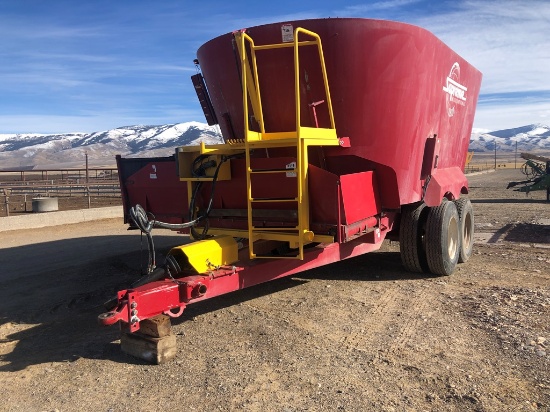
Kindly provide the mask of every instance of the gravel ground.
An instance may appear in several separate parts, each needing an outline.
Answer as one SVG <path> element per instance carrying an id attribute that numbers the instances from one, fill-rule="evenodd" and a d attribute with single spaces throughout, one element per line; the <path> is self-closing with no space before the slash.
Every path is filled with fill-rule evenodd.
<path id="1" fill-rule="evenodd" d="M 120 352 L 117 327 L 100 328 L 94 319 L 103 311 L 101 303 L 134 278 L 144 266 L 145 246 L 137 232 L 128 232 L 119 220 L 113 220 L 0 234 L 0 388 L 3 394 L 2 410 L 11 411 L 151 411 L 155 410 L 234 411 L 550 411 L 550 207 L 541 191 L 526 195 L 505 189 L 507 181 L 522 179 L 518 170 L 502 170 L 469 178 L 476 221 L 476 244 L 472 258 L 449 277 L 415 276 L 401 269 L 398 243 L 385 242 L 381 251 L 192 305 L 172 325 L 180 347 L 175 361 L 155 367 Z M 181 241 L 175 234 L 160 233 L 154 238 L 160 252 Z"/>

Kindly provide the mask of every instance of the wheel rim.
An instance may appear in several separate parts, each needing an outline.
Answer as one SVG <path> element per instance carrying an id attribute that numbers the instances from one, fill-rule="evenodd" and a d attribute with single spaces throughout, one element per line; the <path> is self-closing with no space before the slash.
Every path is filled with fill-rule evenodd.
<path id="1" fill-rule="evenodd" d="M 459 228 L 457 219 L 454 216 L 449 222 L 448 228 L 447 247 L 448 254 L 451 259 L 455 259 L 454 258 L 458 252 L 459 238 Z"/>

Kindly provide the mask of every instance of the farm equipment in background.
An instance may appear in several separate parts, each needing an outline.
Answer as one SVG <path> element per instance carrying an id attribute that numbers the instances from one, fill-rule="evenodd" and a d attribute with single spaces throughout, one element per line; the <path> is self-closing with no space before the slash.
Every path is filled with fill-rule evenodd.
<path id="1" fill-rule="evenodd" d="M 103 326 L 119 322 L 125 332 L 122 349 L 142 357 L 153 346 L 159 353 L 158 341 L 150 340 L 146 351 L 134 332 L 159 328 L 146 322 L 162 315 L 178 317 L 189 304 L 377 250 L 385 238 L 399 241 L 403 266 L 411 272 L 449 275 L 472 254 L 474 224 L 472 204 L 464 195 L 468 193 L 468 183 L 464 173 L 468 147 L 482 74 L 428 31 L 412 25 L 379 20 L 335 18 L 269 24 L 222 35 L 200 46 L 195 63 L 203 71 L 191 78 L 208 124 L 219 124 L 225 144 L 179 147 L 173 157 L 145 159 L 117 159 L 126 221 L 147 235 L 150 253 L 148 283 L 119 291 L 112 309 L 98 318 Z M 171 249 L 163 265 L 156 266 L 151 231 L 155 226 L 189 233 L 192 242 Z"/>
<path id="2" fill-rule="evenodd" d="M 475 152 L 473 151 L 469 152 L 467 152 L 467 158 L 466 156 L 465 166 L 468 166 L 470 163 L 473 157 Z"/>
<path id="3" fill-rule="evenodd" d="M 526 180 L 514 182 L 510 182 L 507 187 L 507 189 L 521 185 L 521 187 L 513 189 L 527 194 L 532 191 L 541 190 L 546 190 L 547 197 L 547 201 L 550 201 L 550 158 L 542 156 L 525 153 L 521 153 L 521 157 L 527 161 L 521 166 L 521 171 L 527 178 Z"/>

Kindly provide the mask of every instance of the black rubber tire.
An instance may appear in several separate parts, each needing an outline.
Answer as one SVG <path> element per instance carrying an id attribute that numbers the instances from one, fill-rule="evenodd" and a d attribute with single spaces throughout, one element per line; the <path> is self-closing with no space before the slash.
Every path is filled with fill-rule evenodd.
<path id="1" fill-rule="evenodd" d="M 431 208 L 426 221 L 425 245 L 428 264 L 431 273 L 442 276 L 449 276 L 454 270 L 458 262 L 460 246 L 459 217 L 457 209 L 454 203 L 444 199 L 439 206 Z"/>
<path id="2" fill-rule="evenodd" d="M 461 242 L 458 262 L 461 263 L 468 261 L 472 254 L 474 242 L 474 216 L 472 204 L 469 198 L 464 197 L 454 201 L 457 209 L 460 221 L 459 225 Z"/>
<path id="3" fill-rule="evenodd" d="M 429 269 L 423 243 L 424 227 L 429 210 L 424 203 L 417 203 L 408 205 L 402 207 L 399 237 L 401 261 L 407 271 L 419 273 L 428 273 Z"/>

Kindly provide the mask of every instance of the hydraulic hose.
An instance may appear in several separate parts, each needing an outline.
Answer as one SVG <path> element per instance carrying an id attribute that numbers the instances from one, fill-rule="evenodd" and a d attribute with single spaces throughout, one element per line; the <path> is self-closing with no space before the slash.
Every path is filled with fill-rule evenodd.
<path id="1" fill-rule="evenodd" d="M 129 209 L 129 216 L 136 226 L 140 229 L 142 233 L 145 233 L 147 239 L 149 256 L 148 263 L 147 274 L 150 274 L 154 270 L 156 266 L 155 255 L 155 251 L 153 239 L 151 232 L 153 225 L 153 221 L 149 221 L 145 211 L 141 205 L 137 204 L 137 205 Z"/>
<path id="2" fill-rule="evenodd" d="M 244 153 L 239 154 L 228 156 L 222 156 L 221 160 L 218 164 L 213 160 L 207 160 L 209 155 L 201 155 L 196 158 L 192 165 L 192 175 L 196 177 L 204 176 L 207 168 L 216 167 L 213 177 L 209 202 L 205 211 L 194 219 L 195 202 L 199 191 L 202 186 L 202 182 L 198 182 L 194 189 L 189 207 L 189 221 L 177 224 L 158 221 L 153 217 L 150 221 L 148 214 L 139 203 L 129 209 L 129 216 L 136 226 L 146 235 L 149 254 L 147 274 L 152 273 L 156 267 L 155 249 L 153 239 L 151 232 L 153 228 L 160 228 L 172 230 L 180 230 L 190 228 L 192 236 L 196 239 L 204 239 L 208 230 L 208 219 L 213 203 L 216 184 L 221 165 L 228 160 L 233 158 L 242 157 Z M 205 220 L 205 227 L 200 235 L 194 230 L 194 226 L 201 220 Z M 176 269 L 172 266 L 172 270 Z"/>
<path id="3" fill-rule="evenodd" d="M 155 220 L 149 220 L 147 213 L 140 204 L 137 204 L 129 210 L 129 216 L 137 227 L 146 235 L 148 246 L 149 256 L 147 274 L 151 273 L 156 267 L 155 251 L 153 238 L 151 232 L 153 228 L 162 228 L 172 230 L 180 230 L 194 226 L 200 219 L 200 217 L 192 221 L 179 224 L 168 223 Z"/>

